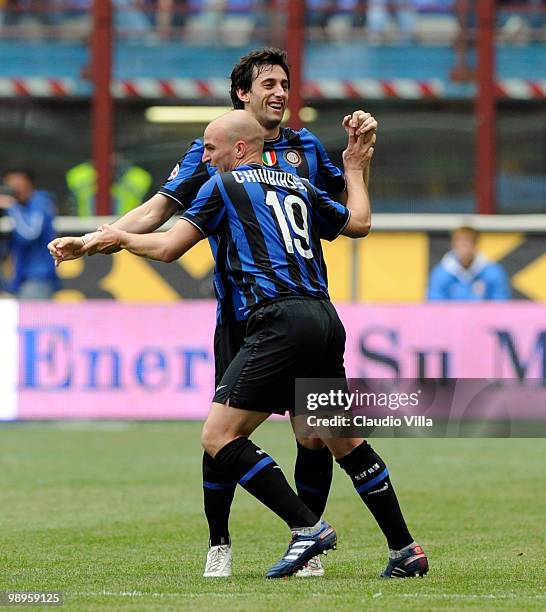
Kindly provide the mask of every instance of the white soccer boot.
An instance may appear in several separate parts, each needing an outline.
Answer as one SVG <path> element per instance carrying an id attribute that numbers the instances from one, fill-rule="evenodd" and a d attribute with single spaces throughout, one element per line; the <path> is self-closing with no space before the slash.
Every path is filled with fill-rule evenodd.
<path id="1" fill-rule="evenodd" d="M 224 545 L 210 546 L 208 552 L 205 570 L 203 576 L 206 577 L 230 577 L 232 574 L 232 552 L 231 545 L 228 544 Z"/>
<path id="2" fill-rule="evenodd" d="M 316 555 L 318 556 L 313 557 L 306 563 L 302 569 L 296 572 L 295 576 L 301 578 L 316 577 L 320 577 L 324 576 L 324 569 L 321 562 L 320 556 Z"/>

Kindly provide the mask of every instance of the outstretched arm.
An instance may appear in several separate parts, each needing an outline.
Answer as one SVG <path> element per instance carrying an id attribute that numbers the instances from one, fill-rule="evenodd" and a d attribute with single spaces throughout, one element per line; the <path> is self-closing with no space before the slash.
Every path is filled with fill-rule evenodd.
<path id="1" fill-rule="evenodd" d="M 105 225 L 99 228 L 100 234 L 104 233 L 109 241 L 120 249 L 125 250 L 139 256 L 165 262 L 172 262 L 180 257 L 203 238 L 203 234 L 193 225 L 182 218 L 172 228 L 165 232 L 138 234 L 127 232 L 111 226 Z"/>
<path id="2" fill-rule="evenodd" d="M 99 238 L 103 243 L 111 245 L 116 251 L 125 250 L 139 256 L 160 261 L 171 262 L 180 257 L 203 238 L 203 234 L 193 225 L 182 218 L 171 228 L 165 232 L 138 234 L 128 232 L 111 225 L 102 225 L 95 234 L 99 234 Z M 83 237 L 66 237 L 59 239 L 61 242 L 55 254 L 52 253 L 57 267 L 63 261 L 73 259 L 84 254 L 89 249 L 92 242 L 85 242 L 87 235 Z"/>
<path id="3" fill-rule="evenodd" d="M 141 234 L 153 232 L 160 227 L 174 215 L 179 208 L 176 202 L 164 194 L 156 193 L 154 196 L 136 208 L 128 212 L 113 223 L 112 226 L 125 231 L 137 234 Z"/>
<path id="4" fill-rule="evenodd" d="M 160 227 L 175 213 L 178 207 L 174 200 L 162 194 L 158 193 L 141 205 L 127 213 L 113 223 L 111 227 L 138 234 L 142 234 L 152 232 Z M 49 243 L 48 248 L 54 258 L 61 260 L 75 259 L 85 254 L 92 255 L 98 253 L 111 254 L 120 249 L 109 242 L 109 236 L 97 231 L 90 234 L 86 234 L 84 239 L 87 249 L 81 250 L 81 241 L 72 237 L 57 238 Z"/>

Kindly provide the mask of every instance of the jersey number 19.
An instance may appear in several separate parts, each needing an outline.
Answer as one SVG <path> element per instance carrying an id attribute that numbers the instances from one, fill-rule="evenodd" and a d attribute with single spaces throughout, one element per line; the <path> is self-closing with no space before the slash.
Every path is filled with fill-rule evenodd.
<path id="1" fill-rule="evenodd" d="M 283 203 L 284 207 L 284 212 L 276 192 L 268 190 L 266 197 L 266 204 L 272 207 L 274 213 L 281 231 L 285 247 L 288 253 L 294 253 L 294 246 L 300 255 L 307 259 L 313 258 L 313 253 L 309 247 L 310 243 L 309 237 L 308 220 L 308 212 L 305 203 L 300 197 L 293 195 L 286 196 Z M 294 208 L 298 206 L 301 216 L 303 227 L 299 227 L 296 221 Z M 289 221 L 293 231 L 298 236 L 292 238 L 288 224 Z M 301 240 L 304 239 L 305 243 Z"/>

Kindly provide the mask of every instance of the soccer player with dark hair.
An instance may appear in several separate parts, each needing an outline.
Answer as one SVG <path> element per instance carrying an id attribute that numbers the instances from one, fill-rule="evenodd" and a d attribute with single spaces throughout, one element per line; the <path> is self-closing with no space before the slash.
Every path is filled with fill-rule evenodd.
<path id="1" fill-rule="evenodd" d="M 356 129 L 350 129 L 348 145 L 343 155 L 348 194 L 346 209 L 306 180 L 281 170 L 271 170 L 260 163 L 264 139 L 259 125 L 247 112 L 235 110 L 211 123 L 205 131 L 203 160 L 217 168 L 218 173 L 203 185 L 193 203 L 175 226 L 163 234 L 136 235 L 105 225 L 99 230 L 108 235 L 111 244 L 140 256 L 165 261 L 175 261 L 204 237 L 212 235 L 225 235 L 228 278 L 248 317 L 244 343 L 220 380 L 202 435 L 203 447 L 229 479 L 240 484 L 287 523 L 293 534 L 287 552 L 265 575 L 271 579 L 292 575 L 319 553 L 335 546 L 336 534 L 332 527 L 304 504 L 288 484 L 280 468 L 266 452 L 253 444 L 248 437 L 272 413 L 294 412 L 294 383 L 296 378 L 344 378 L 345 331 L 329 298 L 320 238 L 333 240 L 340 234 L 355 238 L 367 235 L 371 221 L 370 202 L 362 174 L 372 155 L 376 135 L 356 137 Z M 389 578 L 427 574 L 427 557 L 408 531 L 384 463 L 363 438 L 332 438 L 324 440 L 384 532 L 390 549 L 390 560 L 382 575 Z M 83 246 L 80 238 L 65 239 L 70 248 Z"/>

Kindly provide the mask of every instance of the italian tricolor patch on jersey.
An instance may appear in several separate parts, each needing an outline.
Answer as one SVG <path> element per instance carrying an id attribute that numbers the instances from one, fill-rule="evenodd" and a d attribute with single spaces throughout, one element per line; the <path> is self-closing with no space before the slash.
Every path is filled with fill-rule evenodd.
<path id="1" fill-rule="evenodd" d="M 263 163 L 268 166 L 274 166 L 277 162 L 277 157 L 275 151 L 266 151 L 268 152 L 263 152 L 262 157 Z"/>

